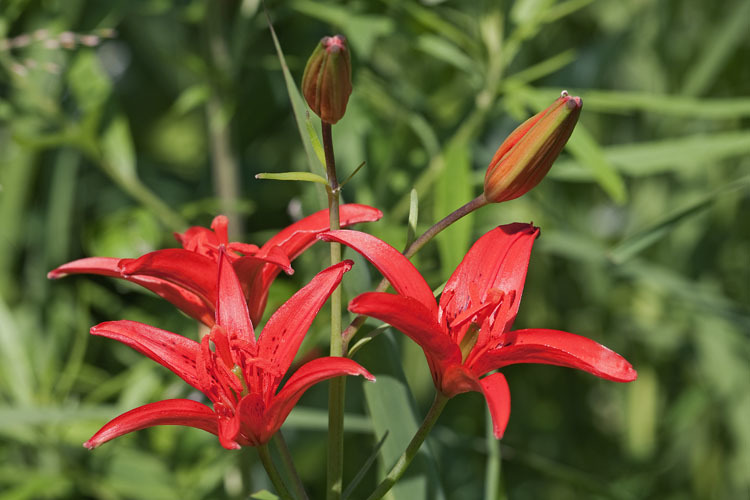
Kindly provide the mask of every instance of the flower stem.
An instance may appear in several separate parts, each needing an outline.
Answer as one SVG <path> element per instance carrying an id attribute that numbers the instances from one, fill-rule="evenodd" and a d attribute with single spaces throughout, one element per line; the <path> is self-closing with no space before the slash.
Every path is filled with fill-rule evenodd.
<path id="1" fill-rule="evenodd" d="M 435 224 L 426 231 L 418 238 L 403 252 L 406 257 L 410 258 L 419 251 L 422 247 L 443 230 L 461 218 L 488 203 L 483 194 L 462 206 Z"/>
<path id="2" fill-rule="evenodd" d="M 268 443 L 257 446 L 258 453 L 265 469 L 279 496 L 284 500 L 295 500 L 285 485 L 279 473 L 274 464 L 268 448 Z"/>
<path id="3" fill-rule="evenodd" d="M 451 213 L 436 223 L 415 240 L 405 249 L 403 253 L 408 259 L 414 255 L 427 243 L 439 233 L 458 220 L 488 203 L 483 194 L 482 194 Z M 345 352 L 349 342 L 366 320 L 366 316 L 359 314 L 341 334 L 344 347 L 343 352 Z M 390 285 L 387 280 L 383 278 L 375 291 L 380 292 L 386 291 Z"/>
<path id="4" fill-rule="evenodd" d="M 273 439 L 281 456 L 284 469 L 288 477 L 292 479 L 292 485 L 296 498 L 300 500 L 308 500 L 308 496 L 304 488 L 304 486 L 294 465 L 289 449 L 281 431 L 280 430 L 274 435 Z"/>
<path id="5" fill-rule="evenodd" d="M 376 500 L 381 498 L 385 495 L 404 473 L 413 459 L 443 410 L 449 399 L 448 397 L 438 392 L 424 420 L 405 450 L 385 477 L 371 494 L 367 500 Z"/>
<path id="6" fill-rule="evenodd" d="M 345 381 L 345 377 L 338 377 L 330 380 L 329 391 L 328 450 L 327 469 L 327 500 L 337 500 L 341 498 L 342 488 L 343 462 L 343 428 Z M 340 199 L 339 195 L 340 189 L 336 174 L 334 153 L 331 129 L 332 124 L 322 121 L 322 137 L 326 163 L 326 169 L 328 180 L 328 197 L 330 230 L 340 229 L 339 203 Z M 341 334 L 342 327 L 341 310 L 341 290 L 338 286 L 331 295 L 331 322 L 330 355 L 340 357 L 345 355 L 344 346 Z M 330 251 L 331 259 L 331 266 L 341 262 L 341 243 L 331 243 Z"/>

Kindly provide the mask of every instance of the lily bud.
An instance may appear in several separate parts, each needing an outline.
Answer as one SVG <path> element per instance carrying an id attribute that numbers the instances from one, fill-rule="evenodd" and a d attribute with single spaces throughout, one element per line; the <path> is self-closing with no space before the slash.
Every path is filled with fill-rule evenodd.
<path id="1" fill-rule="evenodd" d="M 350 57 L 345 37 L 341 35 L 335 35 L 334 37 L 323 37 L 309 59 L 305 68 L 302 80 L 302 92 L 310 108 L 325 122 L 333 124 L 340 120 L 345 112 L 349 97 L 352 91 Z"/>
<path id="2" fill-rule="evenodd" d="M 551 106 L 529 119 L 514 130 L 506 140 L 499 147 L 489 165 L 485 176 L 484 187 L 484 197 L 491 202 L 501 202 L 518 198 L 536 186 L 547 173 L 568 140 L 577 122 L 582 106 L 582 98 L 569 96 L 566 90 Z"/>

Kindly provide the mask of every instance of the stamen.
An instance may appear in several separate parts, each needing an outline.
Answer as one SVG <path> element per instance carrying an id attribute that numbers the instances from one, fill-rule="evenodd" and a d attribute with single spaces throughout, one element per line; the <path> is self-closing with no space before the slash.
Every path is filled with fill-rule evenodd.
<path id="1" fill-rule="evenodd" d="M 241 368 L 239 365 L 234 365 L 231 371 L 240 381 L 242 385 L 243 389 L 242 393 L 240 394 L 240 398 L 250 393 L 248 386 Z"/>

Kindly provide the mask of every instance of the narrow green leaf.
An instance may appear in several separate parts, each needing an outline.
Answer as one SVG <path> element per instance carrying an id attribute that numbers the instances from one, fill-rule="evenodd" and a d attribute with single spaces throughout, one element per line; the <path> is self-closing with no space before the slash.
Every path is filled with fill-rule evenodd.
<path id="1" fill-rule="evenodd" d="M 448 39 L 468 53 L 476 54 L 480 52 L 480 47 L 475 38 L 466 31 L 457 25 L 448 21 L 446 17 L 440 15 L 439 10 L 427 5 L 422 5 L 418 2 L 399 2 L 399 7 L 404 9 L 412 18 L 416 22 L 420 24 L 426 29 Z"/>
<path id="2" fill-rule="evenodd" d="M 348 485 L 342 494 L 342 500 L 346 500 L 356 488 L 374 463 L 377 458 L 384 443 L 388 436 L 388 432 L 386 432 L 376 445 L 357 473 Z"/>
<path id="3" fill-rule="evenodd" d="M 479 76 L 477 64 L 465 53 L 458 47 L 441 36 L 426 34 L 418 37 L 417 42 L 417 48 L 426 54 L 453 66 L 462 72 L 471 75 Z"/>
<path id="4" fill-rule="evenodd" d="M 340 183 L 340 188 L 343 188 L 366 164 L 365 160 L 358 165 L 355 169 L 344 181 Z"/>
<path id="5" fill-rule="evenodd" d="M 675 171 L 684 172 L 692 168 L 703 168 L 728 158 L 750 154 L 750 131 L 731 131 L 705 135 L 694 135 L 680 138 L 608 147 L 602 151 L 608 162 L 615 166 L 618 171 L 627 176 L 639 177 Z M 593 172 L 572 161 L 561 160 L 550 171 L 551 176 L 556 179 L 578 182 L 594 180 Z"/>
<path id="6" fill-rule="evenodd" d="M 578 123 L 566 147 L 580 162 L 590 170 L 593 176 L 599 184 L 616 203 L 623 204 L 627 199 L 627 194 L 624 181 L 612 164 L 606 157 L 601 148 L 595 140 L 582 124 Z"/>
<path id="7" fill-rule="evenodd" d="M 306 127 L 312 146 L 320 165 L 325 165 L 325 153 L 318 135 L 312 123 L 309 113 L 306 113 L 305 120 Z"/>
<path id="8" fill-rule="evenodd" d="M 279 500 L 279 497 L 267 490 L 261 490 L 251 494 L 249 498 L 256 500 Z"/>
<path id="9" fill-rule="evenodd" d="M 640 111 L 668 116 L 708 119 L 730 119 L 750 116 L 750 97 L 704 98 L 698 98 L 679 95 L 672 95 L 633 91 L 613 91 L 593 89 L 576 89 L 583 99 L 586 112 L 596 112 L 619 113 Z M 525 88 L 524 91 L 534 95 L 533 99 L 543 101 L 560 90 L 552 87 L 531 88 Z M 508 80 L 513 80 L 517 75 L 512 75 Z M 527 73 L 528 69 L 518 74 Z"/>
<path id="10" fill-rule="evenodd" d="M 622 241 L 610 250 L 609 257 L 615 264 L 621 264 L 635 256 L 673 231 L 678 224 L 700 213 L 707 208 L 715 201 L 727 192 L 747 188 L 750 184 L 750 175 L 737 181 L 729 183 L 697 201 L 684 207 L 647 228 L 632 235 Z"/>
<path id="11" fill-rule="evenodd" d="M 695 60 L 694 64 L 684 79 L 682 93 L 688 95 L 700 95 L 705 93 L 723 68 L 726 61 L 732 54 L 739 44 L 746 42 L 748 31 L 748 19 L 750 19 L 750 1 L 738 2 L 737 8 L 725 9 L 726 15 L 723 21 L 715 26 L 715 33 L 709 37 L 701 44 L 704 50 Z"/>
<path id="12" fill-rule="evenodd" d="M 362 14 L 358 13 L 352 9 L 333 4 L 325 4 L 308 0 L 294 0 L 290 5 L 297 11 L 335 26 L 343 31 L 353 49 L 354 55 L 365 58 L 370 55 L 377 39 L 391 34 L 395 28 L 395 21 L 382 15 Z"/>
<path id="13" fill-rule="evenodd" d="M 544 13 L 543 20 L 547 23 L 552 23 L 573 13 L 581 9 L 594 2 L 596 0 L 567 0 L 567 1 L 556 3 Z"/>
<path id="14" fill-rule="evenodd" d="M 504 86 L 511 87 L 520 85 L 524 85 L 544 77 L 561 69 L 575 60 L 576 55 L 575 51 L 571 49 L 560 53 L 532 66 L 530 66 L 506 78 Z M 549 92 L 544 95 L 554 95 L 554 92 Z"/>
<path id="15" fill-rule="evenodd" d="M 311 172 L 317 173 L 322 176 L 326 175 L 322 163 L 318 161 L 308 133 L 304 124 L 307 111 L 307 106 L 303 98 L 298 89 L 289 69 L 279 42 L 267 11 L 265 11 L 268 25 L 281 67 L 294 116 L 303 145 Z"/>
<path id="16" fill-rule="evenodd" d="M 408 248 L 416 238 L 418 218 L 418 205 L 419 203 L 417 189 L 412 189 L 410 193 L 410 205 L 407 226 L 407 235 L 405 248 Z"/>
<path id="17" fill-rule="evenodd" d="M 102 405 L 92 406 L 70 406 L 0 406 L 0 430 L 4 431 L 19 426 L 40 426 L 64 424 L 68 422 L 93 421 L 105 421 L 111 418 L 117 411 L 115 407 Z"/>
<path id="18" fill-rule="evenodd" d="M 256 179 L 266 179 L 286 181 L 295 181 L 312 182 L 327 185 L 328 183 L 326 179 L 316 174 L 308 172 L 286 172 L 284 173 L 260 173 L 255 176 Z"/>

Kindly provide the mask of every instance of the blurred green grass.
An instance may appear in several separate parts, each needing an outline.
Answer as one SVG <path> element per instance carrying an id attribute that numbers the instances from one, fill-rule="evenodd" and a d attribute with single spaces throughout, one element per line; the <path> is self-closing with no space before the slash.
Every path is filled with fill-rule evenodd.
<path id="1" fill-rule="evenodd" d="M 320 36 L 341 31 L 352 46 L 355 90 L 345 118 L 333 129 L 341 178 L 368 162 L 342 193 L 346 200 L 375 205 L 387 215 L 367 230 L 401 248 L 406 240 L 411 188 L 417 188 L 420 231 L 480 191 L 485 165 L 507 132 L 565 89 L 584 98 L 584 111 L 566 153 L 539 187 L 522 199 L 484 209 L 458 224 L 415 259 L 432 286 L 439 286 L 477 235 L 501 223 L 532 220 L 543 229 L 532 259 L 517 327 L 553 327 L 589 336 L 626 356 L 640 372 L 638 382 L 620 386 L 561 368 L 523 365 L 505 368 L 513 396 L 512 418 L 502 443 L 487 440 L 484 402 L 478 394 L 460 395 L 449 404 L 429 442 L 429 452 L 393 498 L 499 498 L 498 489 L 513 499 L 623 498 L 746 498 L 750 493 L 750 241 L 748 181 L 750 162 L 750 38 L 747 33 L 750 2 L 729 0 L 716 7 L 700 0 L 677 2 L 592 0 L 319 2 L 297 0 L 267 4 L 293 79 L 299 81 L 306 57 Z M 141 431 L 89 453 L 80 445 L 109 418 L 136 405 L 189 393 L 177 378 L 123 346 L 87 336 L 89 327 L 103 320 L 136 319 L 196 338 L 197 326 L 164 303 L 128 285 L 90 276 L 47 282 L 46 272 L 67 260 L 94 255 L 130 257 L 174 243 L 170 233 L 191 224 L 207 225 L 216 212 L 230 215 L 236 236 L 257 244 L 298 216 L 323 208 L 318 186 L 254 179 L 255 173 L 314 169 L 295 121 L 278 57 L 257 1 L 47 2 L 5 0 L 0 19 L 0 500 L 48 498 L 74 499 L 241 498 L 268 485 L 253 450 L 226 453 L 214 437 L 195 429 L 163 428 Z M 359 383 L 348 383 L 347 481 L 365 464 L 385 428 L 391 430 L 380 453 L 392 455 L 403 420 L 422 418 L 434 390 L 421 352 L 396 333 L 376 338 L 360 355 L 386 374 L 400 358 L 403 374 L 392 374 L 394 382 L 410 389 L 391 415 L 371 411 L 381 394 L 364 394 Z M 283 427 L 312 498 L 322 495 L 326 387 L 319 387 L 302 399 L 303 410 Z M 318 271 L 326 250 L 316 247 L 295 263 L 296 275 L 273 284 L 269 311 Z M 360 259 L 343 285 L 348 298 L 369 289 L 376 277 Z M 72 48 L 53 47 L 62 32 L 89 34 L 115 28 L 89 47 L 79 38 Z M 306 346 L 324 345 L 326 312 L 311 330 Z M 349 498 L 358 498 L 376 479 L 372 470 Z"/>

